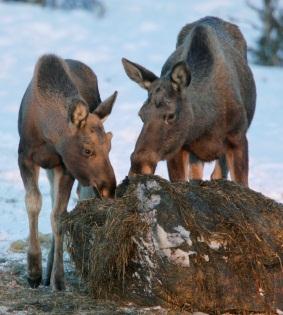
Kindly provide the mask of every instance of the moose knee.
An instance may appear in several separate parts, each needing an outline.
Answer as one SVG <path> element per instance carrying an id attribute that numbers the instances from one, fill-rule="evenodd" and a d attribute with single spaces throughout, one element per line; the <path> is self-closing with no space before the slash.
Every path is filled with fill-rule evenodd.
<path id="1" fill-rule="evenodd" d="M 25 200 L 26 206 L 28 213 L 33 214 L 39 214 L 42 204 L 42 198 L 41 194 L 38 189 L 35 189 L 31 190 L 26 193 Z"/>

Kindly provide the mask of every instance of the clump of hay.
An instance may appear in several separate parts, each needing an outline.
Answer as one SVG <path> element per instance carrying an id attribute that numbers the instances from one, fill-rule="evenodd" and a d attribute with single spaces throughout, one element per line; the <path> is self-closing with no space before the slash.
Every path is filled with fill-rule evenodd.
<path id="1" fill-rule="evenodd" d="M 63 223 L 66 229 L 67 235 L 67 245 L 72 258 L 79 273 L 86 281 L 91 291 L 97 296 L 106 298 L 110 291 L 120 290 L 124 287 L 125 272 L 134 251 L 135 245 L 133 239 L 143 234 L 148 227 L 145 223 L 140 220 L 138 213 L 134 211 L 135 209 L 136 198 L 133 196 L 125 196 L 116 201 L 102 201 L 96 198 L 89 200 L 81 201 L 77 207 L 65 218 Z M 130 209 L 124 205 L 132 205 L 132 211 L 127 211 Z"/>
<path id="2" fill-rule="evenodd" d="M 161 303 L 191 311 L 217 312 L 222 311 L 236 311 L 270 312 L 278 308 L 283 310 L 283 206 L 260 194 L 229 181 L 222 180 L 207 182 L 201 181 L 190 183 L 171 183 L 156 176 L 137 176 L 121 185 L 117 190 L 118 197 L 113 201 L 105 201 L 93 199 L 80 202 L 73 212 L 67 215 L 63 223 L 66 231 L 70 253 L 80 274 L 87 282 L 89 287 L 96 297 L 118 296 L 127 300 L 151 305 Z"/>

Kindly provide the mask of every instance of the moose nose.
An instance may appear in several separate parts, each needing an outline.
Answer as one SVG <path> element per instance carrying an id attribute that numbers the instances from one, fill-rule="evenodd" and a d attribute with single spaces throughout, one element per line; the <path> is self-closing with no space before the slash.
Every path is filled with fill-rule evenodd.
<path id="1" fill-rule="evenodd" d="M 150 165 L 146 164 L 142 164 L 138 166 L 136 165 L 131 167 L 130 170 L 128 174 L 130 176 L 134 176 L 138 174 L 145 175 L 149 175 L 154 174 L 155 168 L 155 166 Z"/>
<path id="2" fill-rule="evenodd" d="M 101 197 L 106 198 L 114 198 L 115 194 L 116 186 L 116 181 L 115 177 L 114 177 L 109 180 L 102 181 L 100 185 L 99 186 L 99 190 Z"/>
<path id="3" fill-rule="evenodd" d="M 110 190 L 106 188 L 102 188 L 101 192 L 101 196 L 105 198 L 109 198 L 113 197 L 113 194 L 111 194 Z"/>
<path id="4" fill-rule="evenodd" d="M 129 172 L 129 176 L 137 174 L 147 175 L 154 174 L 157 163 L 156 155 L 153 153 L 148 152 L 144 151 L 139 151 L 141 152 L 134 152 L 131 156 L 131 167 Z"/>
<path id="5" fill-rule="evenodd" d="M 112 187 L 102 187 L 100 191 L 101 197 L 106 198 L 114 198 L 115 194 L 116 185 L 114 188 L 114 186 Z"/>

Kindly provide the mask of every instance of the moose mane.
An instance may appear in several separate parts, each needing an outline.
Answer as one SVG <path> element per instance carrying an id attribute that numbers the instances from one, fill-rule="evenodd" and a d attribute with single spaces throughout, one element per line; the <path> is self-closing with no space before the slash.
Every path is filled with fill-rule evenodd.
<path id="1" fill-rule="evenodd" d="M 192 31 L 196 26 L 201 25 L 213 26 L 213 27 L 218 33 L 222 32 L 224 36 L 220 36 L 227 44 L 233 47 L 243 56 L 247 59 L 247 45 L 245 40 L 237 25 L 229 22 L 229 23 L 219 18 L 215 17 L 207 16 L 195 22 L 185 25 L 181 30 L 178 35 L 177 39 L 176 48 L 183 45 L 188 35 L 190 35 Z"/>
<path id="2" fill-rule="evenodd" d="M 68 72 L 68 66 L 65 61 L 57 56 L 52 54 L 43 55 L 38 61 L 35 68 L 34 76 L 35 86 L 37 91 L 41 97 L 48 98 L 62 98 L 62 99 L 79 97 L 78 96 L 79 93 Z"/>

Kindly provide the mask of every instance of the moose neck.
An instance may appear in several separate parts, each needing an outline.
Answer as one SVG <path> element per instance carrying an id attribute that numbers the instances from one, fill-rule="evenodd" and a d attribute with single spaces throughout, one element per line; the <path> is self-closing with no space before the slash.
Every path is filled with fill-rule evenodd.
<path id="1" fill-rule="evenodd" d="M 184 103 L 186 110 L 185 116 L 190 118 L 186 120 L 187 137 L 186 138 L 185 145 L 190 145 L 194 141 L 201 137 L 204 134 L 208 132 L 215 122 L 216 118 L 216 113 L 214 104 L 214 100 L 210 93 L 204 93 L 199 87 L 195 86 L 193 81 L 190 86 L 187 88 L 185 93 L 186 95 Z M 210 87 L 206 85 L 206 89 L 210 90 Z"/>

